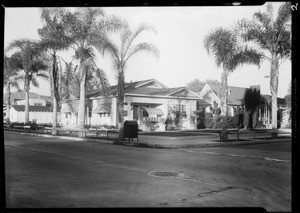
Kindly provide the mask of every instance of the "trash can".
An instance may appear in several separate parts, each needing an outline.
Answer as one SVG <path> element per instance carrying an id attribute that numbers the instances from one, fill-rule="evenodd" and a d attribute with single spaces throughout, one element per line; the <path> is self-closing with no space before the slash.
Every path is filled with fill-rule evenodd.
<path id="1" fill-rule="evenodd" d="M 124 123 L 124 139 L 129 138 L 129 142 L 131 137 L 132 139 L 133 141 L 133 138 L 137 138 L 138 141 L 138 125 L 136 121 L 126 120 Z"/>

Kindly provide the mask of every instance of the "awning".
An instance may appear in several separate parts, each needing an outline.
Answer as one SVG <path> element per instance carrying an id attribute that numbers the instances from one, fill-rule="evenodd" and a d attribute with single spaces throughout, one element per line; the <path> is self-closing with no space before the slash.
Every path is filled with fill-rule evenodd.
<path id="1" fill-rule="evenodd" d="M 149 108 L 143 107 L 143 110 L 144 108 L 147 112 L 149 116 L 149 117 L 154 116 L 160 116 L 164 115 L 163 111 L 161 109 L 157 108 Z"/>
<path id="2" fill-rule="evenodd" d="M 106 108 L 103 104 L 99 104 L 93 112 L 94 114 L 103 113 L 110 113 L 110 108 L 109 110 L 107 106 Z"/>

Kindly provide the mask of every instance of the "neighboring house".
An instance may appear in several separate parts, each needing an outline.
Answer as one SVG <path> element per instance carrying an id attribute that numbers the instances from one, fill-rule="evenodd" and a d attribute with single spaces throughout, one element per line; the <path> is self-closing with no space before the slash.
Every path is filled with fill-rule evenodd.
<path id="1" fill-rule="evenodd" d="M 40 94 L 33 93 L 29 93 L 29 105 L 32 106 L 51 106 L 52 101 L 50 96 L 38 95 Z M 18 92 L 17 91 L 11 93 L 11 99 L 10 101 L 12 105 L 25 105 L 25 93 L 24 91 Z M 7 94 L 4 94 L 4 103 L 7 103 Z"/>
<path id="2" fill-rule="evenodd" d="M 40 95 L 35 93 L 29 93 L 29 118 L 30 122 L 43 123 L 52 123 L 51 116 L 52 118 L 51 98 L 52 97 Z M 10 115 L 7 115 L 7 110 L 5 111 L 6 117 L 10 116 L 10 122 L 24 122 L 25 118 L 25 112 L 24 114 L 25 106 L 25 93 L 26 92 L 23 91 L 19 92 L 12 92 L 11 95 L 11 102 Z M 7 97 L 6 93 L 4 94 L 4 101 Z"/>
<path id="3" fill-rule="evenodd" d="M 197 109 L 197 101 L 201 99 L 197 94 L 193 92 L 186 87 L 169 88 L 153 78 L 148 80 L 126 83 L 125 88 L 124 121 L 129 120 L 135 120 L 138 124 L 138 128 L 144 131 L 149 131 L 154 130 L 161 131 L 165 131 L 165 121 L 169 112 L 179 109 L 182 115 L 181 125 L 181 129 L 196 129 L 196 121 L 194 118 L 194 113 Z M 116 126 L 118 122 L 117 113 L 117 85 L 110 87 L 111 95 L 111 106 L 104 108 L 102 104 L 103 98 L 99 90 L 90 93 L 86 95 L 86 124 L 93 125 L 99 125 L 103 124 Z M 73 112 L 70 107 L 70 104 L 64 103 L 62 106 L 62 117 L 63 125 L 76 125 L 78 122 L 78 100 L 74 100 L 72 104 Z M 200 103 L 208 105 L 209 104 L 203 101 Z"/>
<path id="4" fill-rule="evenodd" d="M 239 107 L 243 107 L 243 98 L 247 88 L 231 86 L 228 86 L 228 113 L 230 116 L 234 116 L 236 111 L 237 112 Z M 221 103 L 220 98 L 221 85 L 211 84 L 206 84 L 200 93 L 200 97 L 207 102 L 211 104 L 211 106 L 214 106 L 214 102 L 219 108 Z M 258 120 L 263 122 L 262 123 L 267 126 L 271 124 L 271 96 L 269 95 L 262 95 L 262 98 L 260 102 L 260 106 L 258 112 Z M 285 100 L 281 98 L 277 98 L 278 108 L 281 112 L 282 111 L 286 109 L 286 105 Z M 255 85 L 250 87 L 251 88 L 256 88 L 260 90 L 260 86 L 259 85 Z M 205 109 L 209 111 L 210 106 Z"/>
<path id="5" fill-rule="evenodd" d="M 52 123 L 52 114 L 51 107 L 49 106 L 29 106 L 29 114 L 30 122 L 35 123 L 40 123 L 38 124 L 45 123 Z M 11 109 L 10 110 L 10 122 L 24 122 L 25 118 L 25 106 L 23 105 L 12 105 Z"/>

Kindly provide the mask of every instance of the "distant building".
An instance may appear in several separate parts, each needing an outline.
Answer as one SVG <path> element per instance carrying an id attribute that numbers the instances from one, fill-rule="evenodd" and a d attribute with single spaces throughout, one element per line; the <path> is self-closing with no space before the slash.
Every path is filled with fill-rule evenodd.
<path id="1" fill-rule="evenodd" d="M 52 111 L 50 106 L 29 106 L 29 116 L 30 122 L 35 123 L 40 123 L 38 124 L 45 123 L 52 123 Z M 25 118 L 25 106 L 23 105 L 12 105 L 10 109 L 10 122 L 24 122 Z"/>
<path id="2" fill-rule="evenodd" d="M 52 123 L 52 118 L 51 97 L 47 96 L 39 95 L 35 93 L 29 93 L 29 120 L 30 122 L 41 123 Z M 12 92 L 11 95 L 11 100 L 10 115 L 7 115 L 7 105 L 4 114 L 5 112 L 5 117 L 3 118 L 10 118 L 10 122 L 24 122 L 25 120 L 25 93 L 26 92 L 23 91 L 19 92 Z M 5 93 L 4 97 L 4 101 L 7 97 Z"/>
<path id="3" fill-rule="evenodd" d="M 228 86 L 228 114 L 231 116 L 235 115 L 235 113 L 239 107 L 243 107 L 243 100 L 245 93 L 248 88 L 238 87 L 232 86 Z M 215 102 L 219 108 L 221 105 L 220 94 L 221 90 L 221 86 L 214 84 L 206 84 L 200 93 L 200 97 L 204 100 L 209 103 L 213 106 Z M 265 126 L 270 126 L 271 122 L 271 95 L 262 95 L 258 112 L 258 120 L 262 122 Z M 286 110 L 286 106 L 285 99 L 277 98 L 278 109 L 282 114 Z M 255 88 L 260 90 L 260 85 L 254 85 L 249 88 Z M 209 107 L 205 108 L 208 112 Z"/>

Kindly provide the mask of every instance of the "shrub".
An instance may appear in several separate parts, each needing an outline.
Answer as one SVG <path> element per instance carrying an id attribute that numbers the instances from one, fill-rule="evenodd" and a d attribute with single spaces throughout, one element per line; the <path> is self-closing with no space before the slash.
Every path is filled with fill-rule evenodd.
<path id="1" fill-rule="evenodd" d="M 213 128 L 214 124 L 213 119 L 213 114 L 211 112 L 207 112 L 206 114 L 205 112 L 205 117 L 204 124 L 206 128 Z"/>
<path id="2" fill-rule="evenodd" d="M 238 122 L 238 118 L 235 116 L 228 116 L 227 119 L 227 128 L 237 128 L 238 124 L 237 126 Z"/>

